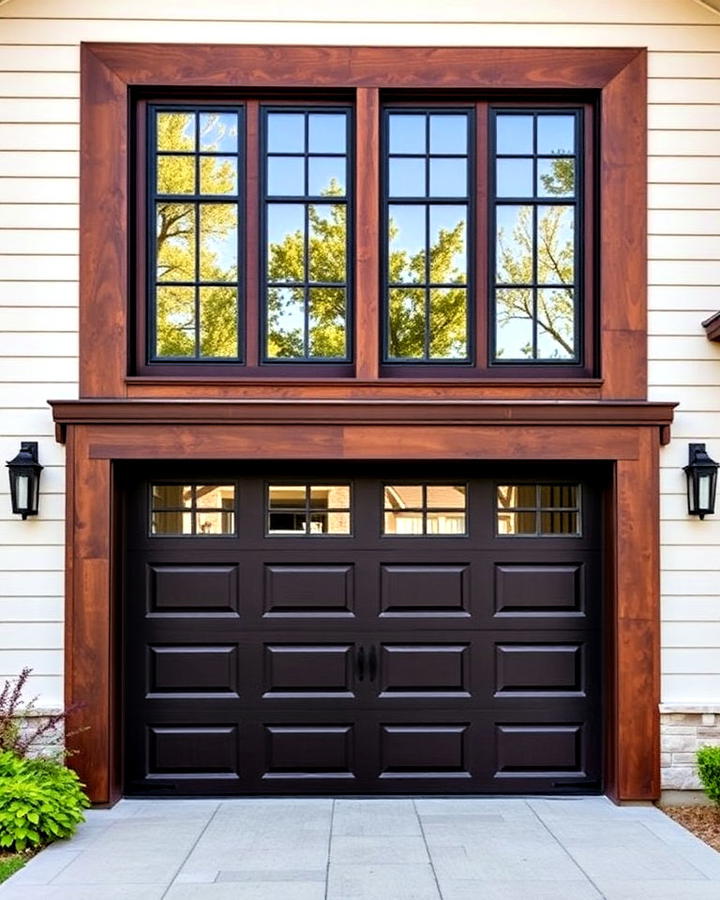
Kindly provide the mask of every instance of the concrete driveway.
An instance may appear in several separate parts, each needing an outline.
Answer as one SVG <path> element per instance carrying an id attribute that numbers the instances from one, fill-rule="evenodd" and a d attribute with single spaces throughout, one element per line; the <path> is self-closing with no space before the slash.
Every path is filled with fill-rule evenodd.
<path id="1" fill-rule="evenodd" d="M 93 810 L 73 840 L 50 846 L 0 888 L 0 900 L 120 900 L 251 900 L 353 900 L 438 900 L 586 900 L 603 897 L 615 900 L 718 900 L 720 896 L 720 856 L 651 806 L 617 808 L 604 798 L 522 799 L 442 799 L 351 799 L 123 800 L 111 810 Z"/>

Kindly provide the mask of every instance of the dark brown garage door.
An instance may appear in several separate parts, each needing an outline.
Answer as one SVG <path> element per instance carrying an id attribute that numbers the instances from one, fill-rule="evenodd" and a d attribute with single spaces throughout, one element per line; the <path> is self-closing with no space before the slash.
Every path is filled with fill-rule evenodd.
<path id="1" fill-rule="evenodd" d="M 587 473 L 522 468 L 493 472 L 455 465 L 373 468 L 212 466 L 158 471 L 128 491 L 124 635 L 125 790 L 127 794 L 470 793 L 555 793 L 600 791 L 600 530 L 598 493 Z"/>

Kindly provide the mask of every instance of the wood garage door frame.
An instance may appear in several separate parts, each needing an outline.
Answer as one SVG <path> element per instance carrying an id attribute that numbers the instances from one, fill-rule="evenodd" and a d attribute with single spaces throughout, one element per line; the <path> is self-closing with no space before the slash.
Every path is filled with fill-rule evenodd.
<path id="1" fill-rule="evenodd" d="M 120 667 L 117 626 L 118 581 L 122 561 L 118 554 L 118 492 L 113 463 L 130 460 L 358 460 L 429 460 L 602 461 L 612 463 L 612 486 L 605 499 L 607 532 L 605 544 L 607 578 L 604 691 L 606 696 L 604 785 L 609 796 L 616 801 L 651 800 L 659 797 L 659 444 L 668 440 L 673 404 L 565 402 L 544 403 L 361 401 L 329 402 L 268 401 L 198 402 L 79 400 L 52 403 L 60 437 L 67 445 L 66 702 L 85 704 L 71 716 L 70 730 L 83 729 L 70 742 L 79 753 L 71 759 L 96 803 L 115 803 L 121 793 Z"/>

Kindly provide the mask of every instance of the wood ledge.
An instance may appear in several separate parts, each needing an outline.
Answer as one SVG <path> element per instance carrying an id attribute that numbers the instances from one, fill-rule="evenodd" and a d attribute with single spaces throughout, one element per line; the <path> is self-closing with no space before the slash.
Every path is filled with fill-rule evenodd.
<path id="1" fill-rule="evenodd" d="M 666 402 L 561 400 L 482 400 L 448 399 L 437 400 L 385 399 L 339 400 L 335 399 L 293 400 L 248 399 L 238 400 L 81 399 L 48 401 L 53 411 L 57 440 L 64 444 L 66 427 L 70 425 L 222 425 L 391 425 L 437 426 L 450 425 L 496 425 L 500 424 L 574 427 L 586 425 L 657 426 L 661 431 L 661 443 L 668 443 L 675 404 Z"/>

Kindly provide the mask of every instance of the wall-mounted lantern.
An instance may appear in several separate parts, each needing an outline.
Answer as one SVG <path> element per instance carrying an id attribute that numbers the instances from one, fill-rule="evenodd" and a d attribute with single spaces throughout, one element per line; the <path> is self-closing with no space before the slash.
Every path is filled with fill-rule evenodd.
<path id="1" fill-rule="evenodd" d="M 21 515 L 23 520 L 38 513 L 40 473 L 44 467 L 38 463 L 38 442 L 21 442 L 20 451 L 15 458 L 6 463 L 9 470 L 10 490 L 13 513 Z"/>
<path id="2" fill-rule="evenodd" d="M 689 463 L 684 469 L 687 481 L 688 514 L 693 515 L 698 515 L 702 521 L 706 514 L 714 513 L 716 493 L 718 464 L 708 456 L 705 443 L 690 443 L 689 448 Z"/>

